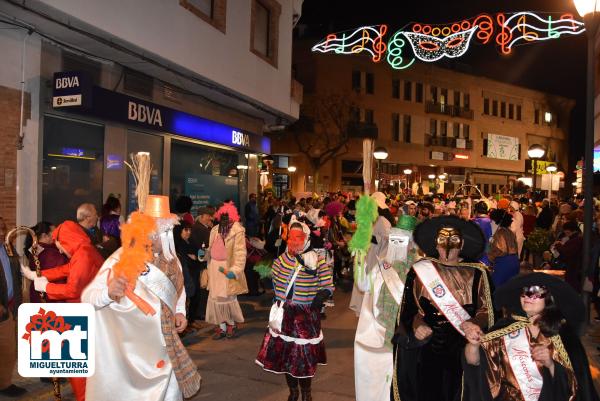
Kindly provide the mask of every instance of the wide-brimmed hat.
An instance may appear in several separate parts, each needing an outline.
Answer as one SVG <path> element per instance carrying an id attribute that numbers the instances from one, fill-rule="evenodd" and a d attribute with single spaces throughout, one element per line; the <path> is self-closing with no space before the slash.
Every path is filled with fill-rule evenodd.
<path id="1" fill-rule="evenodd" d="M 579 294 L 566 282 L 554 276 L 543 273 L 530 273 L 513 278 L 497 289 L 494 293 L 494 304 L 497 309 L 504 308 L 508 309 L 510 312 L 523 314 L 520 299 L 522 288 L 533 286 L 545 286 L 549 291 L 564 318 L 570 326 L 576 327 L 582 324 L 585 320 L 585 310 L 583 302 Z"/>
<path id="2" fill-rule="evenodd" d="M 384 193 L 380 192 L 373 192 L 375 193 L 371 194 L 371 198 L 372 198 L 376 201 L 378 208 L 384 209 L 388 209 L 389 207 L 385 204 L 386 199 L 386 195 Z"/>
<path id="3" fill-rule="evenodd" d="M 414 231 L 415 227 L 417 223 L 417 219 L 415 217 L 407 215 L 401 215 L 396 226 L 396 228 L 402 229 L 408 231 Z"/>
<path id="4" fill-rule="evenodd" d="M 428 219 L 417 225 L 413 234 L 414 240 L 422 251 L 429 257 L 439 257 L 436 245 L 436 237 L 439 231 L 443 227 L 452 227 L 460 232 L 463 239 L 463 247 L 460 253 L 461 257 L 472 260 L 477 260 L 485 250 L 486 243 L 484 234 L 479 226 L 474 222 L 461 219 L 457 216 L 450 215 L 446 216 L 441 216 Z"/>
<path id="5" fill-rule="evenodd" d="M 170 212 L 169 201 L 169 197 L 161 195 L 148 195 L 144 211 L 144 214 L 154 218 L 163 219 L 177 219 L 177 215 Z"/>

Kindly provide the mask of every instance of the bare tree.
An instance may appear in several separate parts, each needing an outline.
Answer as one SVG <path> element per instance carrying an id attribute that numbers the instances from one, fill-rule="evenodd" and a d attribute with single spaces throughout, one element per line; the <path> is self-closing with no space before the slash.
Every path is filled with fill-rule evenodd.
<path id="1" fill-rule="evenodd" d="M 301 110 L 300 119 L 282 134 L 282 140 L 294 140 L 300 153 L 304 155 L 308 160 L 312 169 L 314 178 L 314 190 L 318 189 L 319 174 L 321 167 L 337 157 L 347 153 L 349 143 L 349 123 L 357 119 L 358 108 L 357 95 L 353 93 L 330 93 L 316 95 L 306 98 Z"/>

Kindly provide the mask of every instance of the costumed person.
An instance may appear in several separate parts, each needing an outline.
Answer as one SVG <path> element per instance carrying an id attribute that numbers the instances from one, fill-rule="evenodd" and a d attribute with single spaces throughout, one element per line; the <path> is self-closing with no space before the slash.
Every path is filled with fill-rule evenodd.
<path id="1" fill-rule="evenodd" d="M 488 206 L 486 202 L 482 200 L 475 204 L 475 216 L 473 220 L 481 229 L 484 235 L 486 243 L 486 248 L 484 252 L 480 257 L 479 261 L 487 266 L 491 266 L 487 253 L 492 236 L 492 224 L 491 220 L 488 215 Z"/>
<path id="2" fill-rule="evenodd" d="M 176 401 L 193 396 L 200 389 L 201 377 L 178 336 L 187 326 L 185 303 L 186 297 L 181 266 L 176 256 L 173 234 L 173 227 L 178 224 L 178 217 L 170 212 L 168 196 L 148 195 L 152 167 L 148 153 L 140 152 L 132 157 L 131 169 L 137 182 L 136 194 L 140 211 L 132 213 L 127 223 L 121 226 L 122 247 L 108 258 L 92 282 L 83 292 L 82 301 L 92 304 L 96 311 L 96 373 L 88 379 L 86 396 L 89 401 L 111 400 Z"/>
<path id="3" fill-rule="evenodd" d="M 533 273 L 514 278 L 498 289 L 494 295 L 496 308 L 505 309 L 509 313 L 495 324 L 487 335 L 472 333 L 466 337 L 469 341 L 465 348 L 463 362 L 465 387 L 463 401 L 574 401 L 595 401 L 599 399 L 594 387 L 586 354 L 579 337 L 585 316 L 583 303 L 578 293 L 562 280 L 542 273 Z"/>
<path id="4" fill-rule="evenodd" d="M 244 227 L 239 223 L 240 219 L 238 212 L 233 202 L 227 202 L 215 213 L 215 219 L 220 223 L 213 227 L 210 234 L 209 247 L 207 254 L 208 262 L 208 287 L 209 295 L 207 304 L 206 317 L 207 322 L 216 325 L 215 332 L 213 339 L 232 338 L 236 336 L 236 323 L 243 323 L 244 319 L 241 308 L 237 299 L 237 295 L 247 293 L 248 289 L 244 271 L 247 253 Z"/>
<path id="5" fill-rule="evenodd" d="M 493 310 L 490 285 L 486 268 L 483 264 L 465 262 L 477 260 L 485 248 L 485 240 L 480 228 L 471 221 L 466 221 L 454 216 L 442 216 L 427 220 L 417 225 L 413 235 L 414 240 L 427 257 L 416 262 L 407 275 L 401 309 L 394 339 L 394 362 L 395 366 L 392 396 L 395 401 L 453 401 L 459 397 L 461 389 L 462 371 L 460 356 L 466 341 L 464 336 L 475 333 L 483 334 L 483 329 L 493 325 Z"/>
<path id="6" fill-rule="evenodd" d="M 289 232 L 286 251 L 275 260 L 272 267 L 273 285 L 275 293 L 275 302 L 271 310 L 269 325 L 266 332 L 256 360 L 257 364 L 267 371 L 279 374 L 285 374 L 290 393 L 287 401 L 297 401 L 301 392 L 303 401 L 312 401 L 311 383 L 318 364 L 326 364 L 326 355 L 321 326 L 321 309 L 325 301 L 332 296 L 334 290 L 331 264 L 326 263 L 322 256 L 310 248 L 310 229 L 303 223 L 292 219 Z"/>
<path id="7" fill-rule="evenodd" d="M 510 229 L 513 219 L 511 215 L 504 209 L 495 209 L 490 214 L 490 218 L 495 224 L 495 229 L 490 244 L 488 254 L 488 258 L 493 268 L 492 278 L 495 286 L 498 287 L 519 273 L 520 269 L 520 262 L 518 254 L 518 243 L 515 235 Z"/>
<path id="8" fill-rule="evenodd" d="M 76 303 L 81 302 L 81 295 L 83 290 L 92 280 L 102 265 L 104 260 L 96 248 L 92 243 L 89 236 L 80 225 L 72 221 L 65 221 L 53 231 L 52 237 L 56 246 L 69 260 L 67 264 L 42 271 L 42 277 L 37 277 L 36 273 L 25 266 L 21 266 L 23 275 L 34 283 L 35 291 L 46 293 L 47 301 L 57 302 Z M 86 398 L 86 378 L 74 377 L 69 378 L 76 400 L 81 401 Z"/>
<path id="9" fill-rule="evenodd" d="M 404 289 L 404 283 L 407 273 L 418 256 L 416 246 L 412 239 L 412 232 L 417 222 L 415 217 L 402 214 L 396 228 L 391 228 L 385 245 L 376 256 L 377 264 L 371 268 L 368 278 L 371 287 L 365 292 L 360 313 L 354 345 L 354 360 L 356 397 L 356 401 L 389 401 L 393 372 L 393 351 L 392 340 L 397 316 Z M 378 235 L 374 229 L 374 235 Z"/>

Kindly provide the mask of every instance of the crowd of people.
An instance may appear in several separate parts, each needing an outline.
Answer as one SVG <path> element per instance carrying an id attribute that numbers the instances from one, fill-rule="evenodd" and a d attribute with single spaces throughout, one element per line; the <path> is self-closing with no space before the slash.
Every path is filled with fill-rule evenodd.
<path id="1" fill-rule="evenodd" d="M 119 339 L 100 335 L 96 343 L 103 347 L 102 366 L 91 379 L 70 378 L 76 400 L 102 400 L 112 398 L 110 383 L 120 382 L 120 391 L 130 399 L 144 391 L 157 400 L 175 400 L 194 395 L 200 388 L 200 376 L 179 338 L 207 323 L 214 326 L 213 340 L 236 339 L 244 317 L 238 295 L 259 295 L 272 290 L 274 301 L 256 361 L 265 371 L 285 375 L 290 401 L 312 401 L 311 386 L 318 365 L 328 362 L 321 323 L 336 288 L 353 289 L 350 307 L 358 317 L 354 348 L 356 400 L 453 401 L 462 394 L 467 400 L 597 400 L 584 353 L 578 338 L 584 318 L 579 293 L 589 291 L 600 313 L 598 260 L 600 256 L 600 224 L 584 228 L 582 200 L 537 202 L 507 195 L 495 198 L 430 196 L 405 197 L 376 192 L 369 196 L 342 192 L 296 198 L 290 192 L 279 198 L 268 192 L 250 196 L 241 214 L 232 201 L 196 209 L 187 195 L 173 201 L 174 215 L 170 210 L 168 197 L 139 198 L 140 211 L 124 217 L 119 199 L 110 195 L 98 213 L 94 204 L 84 203 L 74 213 L 75 220 L 58 223 L 43 221 L 31 228 L 37 237 L 27 237 L 23 252 L 30 263 L 20 263 L 6 252 L 14 243 L 0 248 L 0 353 L 8 357 L 0 369 L 0 395 L 18 397 L 27 391 L 10 383 L 16 360 L 15 311 L 21 302 L 39 302 L 42 293 L 48 302 L 88 302 L 97 310 L 98 324 L 126 334 L 131 327 L 144 328 L 147 338 L 136 343 L 132 332 Z M 588 229 L 594 233 L 593 264 L 582 271 L 582 231 Z M 123 360 L 136 355 L 148 364 L 133 368 Z M 0 218 L 0 237 L 3 242 L 7 229 Z M 138 271 L 129 267 L 142 255 Z M 21 291 L 23 277 L 29 281 L 27 291 Z M 530 273 L 534 269 L 555 274 Z M 34 270 L 38 261 L 41 275 Z"/>

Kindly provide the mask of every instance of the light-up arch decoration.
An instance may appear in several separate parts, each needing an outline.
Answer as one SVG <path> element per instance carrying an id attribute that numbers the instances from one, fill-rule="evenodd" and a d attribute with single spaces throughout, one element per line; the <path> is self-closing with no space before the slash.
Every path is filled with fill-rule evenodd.
<path id="1" fill-rule="evenodd" d="M 585 32 L 584 23 L 575 19 L 572 14 L 546 14 L 542 16 L 528 11 L 513 13 L 481 14 L 473 18 L 447 24 L 432 24 L 412 23 L 395 32 L 386 43 L 384 37 L 389 29 L 387 25 L 364 26 L 352 31 L 331 34 L 311 48 L 314 52 L 345 54 L 353 54 L 368 53 L 374 62 L 380 62 L 384 57 L 393 69 L 404 69 L 409 67 L 418 59 L 425 62 L 432 62 L 445 58 L 455 58 L 463 56 L 468 50 L 472 40 L 485 44 L 494 41 L 500 52 L 506 55 L 510 54 L 516 46 L 545 40 L 556 39 L 564 35 L 577 35 Z M 408 47 L 411 51 L 407 52 Z"/>

